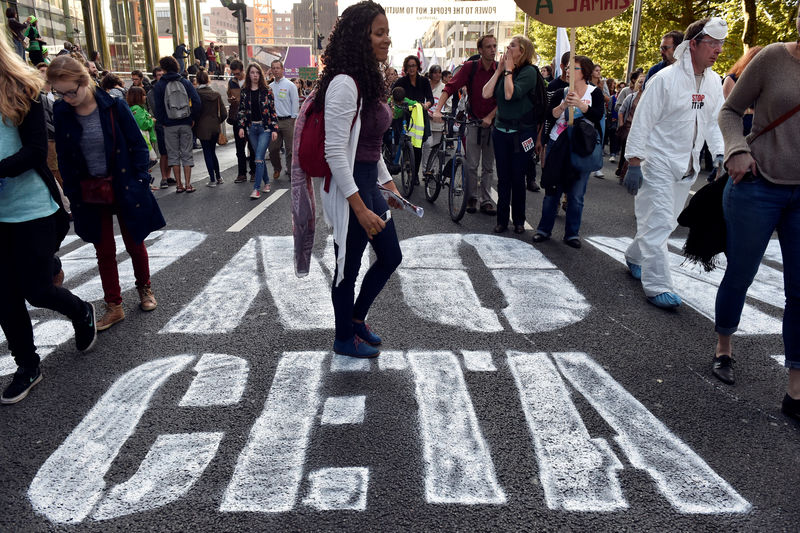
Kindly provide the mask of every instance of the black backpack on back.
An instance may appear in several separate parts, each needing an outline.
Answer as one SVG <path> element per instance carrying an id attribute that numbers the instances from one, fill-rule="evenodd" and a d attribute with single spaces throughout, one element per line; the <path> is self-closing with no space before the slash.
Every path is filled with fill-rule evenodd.
<path id="1" fill-rule="evenodd" d="M 547 104 L 547 83 L 543 77 L 538 67 L 534 65 L 532 65 L 535 70 L 537 80 L 532 99 L 534 106 L 534 115 L 536 119 L 536 124 L 540 126 L 544 124 Z"/>

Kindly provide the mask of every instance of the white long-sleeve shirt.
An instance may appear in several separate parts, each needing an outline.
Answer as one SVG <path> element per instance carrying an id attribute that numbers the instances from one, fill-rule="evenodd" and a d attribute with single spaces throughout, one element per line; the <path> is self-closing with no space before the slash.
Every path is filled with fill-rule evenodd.
<path id="1" fill-rule="evenodd" d="M 272 82 L 270 85 L 274 95 L 276 113 L 278 117 L 287 117 L 296 118 L 299 110 L 299 96 L 297 86 L 292 82 L 283 76 L 280 80 Z"/>
<path id="2" fill-rule="evenodd" d="M 699 155 L 705 141 L 713 155 L 724 154 L 723 139 L 717 121 L 719 111 L 724 101 L 721 80 L 709 67 L 703 72 L 698 89 L 687 41 L 676 50 L 677 61 L 664 69 L 648 83 L 638 104 L 626 145 L 625 154 L 627 159 L 640 158 L 646 166 L 667 170 L 676 180 L 686 176 L 688 168 L 692 169 L 695 176 L 699 170 Z"/>

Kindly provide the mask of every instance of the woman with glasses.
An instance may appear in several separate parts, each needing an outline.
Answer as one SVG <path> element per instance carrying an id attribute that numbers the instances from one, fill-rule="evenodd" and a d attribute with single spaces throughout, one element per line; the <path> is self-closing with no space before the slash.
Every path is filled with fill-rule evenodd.
<path id="1" fill-rule="evenodd" d="M 141 310 L 152 311 L 158 306 L 151 287 L 148 255 L 143 241 L 150 233 L 166 225 L 149 185 L 149 152 L 146 143 L 126 101 L 96 88 L 85 68 L 70 56 L 58 56 L 48 68 L 47 75 L 53 89 L 63 98 L 54 105 L 56 148 L 66 194 L 70 199 L 75 231 L 83 240 L 94 244 L 104 295 L 105 313 L 97 322 L 97 330 L 105 330 L 125 318 L 117 265 L 113 218 L 116 214 L 125 247 L 131 259 Z"/>

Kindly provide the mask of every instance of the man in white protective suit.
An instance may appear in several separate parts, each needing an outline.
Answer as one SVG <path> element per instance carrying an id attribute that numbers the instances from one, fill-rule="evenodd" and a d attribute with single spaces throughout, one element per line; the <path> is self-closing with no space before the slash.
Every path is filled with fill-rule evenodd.
<path id="1" fill-rule="evenodd" d="M 676 62 L 662 70 L 648 82 L 637 108 L 627 141 L 626 156 L 630 166 L 623 182 L 629 193 L 635 195 L 636 236 L 624 255 L 632 276 L 641 281 L 649 302 L 661 308 L 675 308 L 681 304 L 681 299 L 673 289 L 667 245 L 668 238 L 677 225 L 677 220 L 699 171 L 699 155 L 705 141 L 714 157 L 715 166 L 722 167 L 724 150 L 723 139 L 716 119 L 724 100 L 720 78 L 711 68 L 721 51 L 728 29 L 725 20 L 715 17 L 696 21 L 687 28 L 684 41 L 675 50 Z"/>

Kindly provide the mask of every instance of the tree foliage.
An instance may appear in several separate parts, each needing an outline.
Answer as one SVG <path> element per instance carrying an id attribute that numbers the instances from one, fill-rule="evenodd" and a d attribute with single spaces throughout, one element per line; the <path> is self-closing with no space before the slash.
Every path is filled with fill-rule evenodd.
<path id="1" fill-rule="evenodd" d="M 672 30 L 684 31 L 691 22 L 707 16 L 719 16 L 725 18 L 729 27 L 729 36 L 714 68 L 717 73 L 724 74 L 744 52 L 745 0 L 662 0 L 658 2 L 648 1 L 643 2 L 636 66 L 647 69 L 661 60 L 659 47 L 662 35 Z M 620 79 L 624 76 L 627 64 L 633 9 L 632 7 L 620 15 L 601 24 L 576 29 L 576 48 L 578 54 L 586 55 L 603 67 L 605 76 Z M 757 0 L 756 5 L 756 35 L 754 44 L 763 45 L 780 41 L 794 41 L 798 39 L 795 21 L 797 10 L 797 0 Z M 540 65 L 553 61 L 555 50 L 556 28 L 542 24 L 530 18 L 528 37 L 532 40 L 541 59 Z M 523 16 L 520 17 L 516 33 L 523 33 Z"/>

